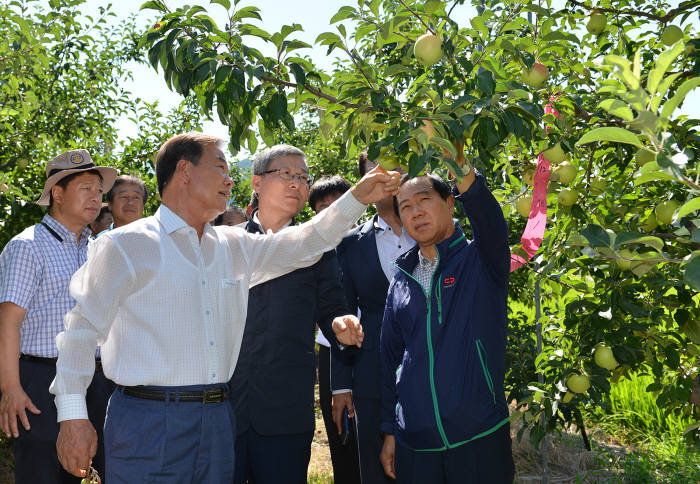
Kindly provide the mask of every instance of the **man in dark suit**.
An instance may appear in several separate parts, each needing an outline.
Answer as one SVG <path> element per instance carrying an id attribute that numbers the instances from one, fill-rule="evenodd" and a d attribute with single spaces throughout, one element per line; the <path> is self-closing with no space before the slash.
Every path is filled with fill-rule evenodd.
<path id="1" fill-rule="evenodd" d="M 380 433 L 381 404 L 379 343 L 381 326 L 389 283 L 396 269 L 393 263 L 397 257 L 413 247 L 414 241 L 406 233 L 394 210 L 392 196 L 376 203 L 377 214 L 367 222 L 351 231 L 338 246 L 337 251 L 343 274 L 343 282 L 351 312 L 355 314 L 359 307 L 361 321 L 365 335 L 362 348 L 353 353 L 350 358 L 332 348 L 331 375 L 334 420 L 340 433 L 341 416 L 344 408 L 348 408 L 348 415 L 354 414 L 360 459 L 361 480 L 363 484 L 391 482 L 384 472 L 379 460 L 383 439 Z M 366 153 L 362 153 L 358 161 L 360 177 L 377 165 L 366 158 Z"/>
<path id="2" fill-rule="evenodd" d="M 230 383 L 230 400 L 236 416 L 237 434 L 234 483 L 277 484 L 305 484 L 315 424 L 314 399 L 315 367 L 314 335 L 316 322 L 332 346 L 338 344 L 331 326 L 334 318 L 348 313 L 335 251 L 329 251 L 315 264 L 252 287 L 249 296 L 246 323 L 238 362 Z M 258 196 L 258 207 L 244 226 L 247 231 L 255 233 L 277 232 L 292 224 L 293 218 L 306 204 L 311 182 L 303 151 L 291 146 L 277 145 L 260 152 L 254 163 L 252 185 Z"/>

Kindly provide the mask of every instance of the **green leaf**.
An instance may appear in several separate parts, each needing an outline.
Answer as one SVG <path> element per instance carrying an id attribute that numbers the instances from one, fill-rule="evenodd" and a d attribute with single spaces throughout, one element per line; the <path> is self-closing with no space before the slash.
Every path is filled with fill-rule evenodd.
<path id="1" fill-rule="evenodd" d="M 670 116 L 675 110 L 684 100 L 688 93 L 700 85 L 700 77 L 695 77 L 685 81 L 678 89 L 673 97 L 664 104 L 661 115 L 663 117 L 669 118 Z"/>
<path id="2" fill-rule="evenodd" d="M 330 32 L 324 32 L 319 34 L 316 39 L 314 43 L 325 45 L 338 42 L 342 42 L 342 39 L 336 33 Z"/>
<path id="3" fill-rule="evenodd" d="M 685 267 L 684 279 L 687 284 L 696 291 L 700 291 L 700 256 L 695 256 Z"/>
<path id="4" fill-rule="evenodd" d="M 162 2 L 156 1 L 148 1 L 141 5 L 141 6 L 139 10 L 151 9 L 160 11 L 164 11 L 162 4 Z"/>
<path id="5" fill-rule="evenodd" d="M 695 229 L 692 234 L 691 238 L 691 242 L 700 243 L 700 229 Z"/>
<path id="6" fill-rule="evenodd" d="M 495 87 L 495 82 L 491 71 L 484 69 L 480 69 L 477 75 L 477 86 L 484 94 L 488 95 L 492 95 L 494 91 Z"/>
<path id="7" fill-rule="evenodd" d="M 239 26 L 239 31 L 240 35 L 246 35 L 255 36 L 267 41 L 271 40 L 270 34 L 264 30 L 256 26 L 249 24 L 243 24 Z"/>
<path id="8" fill-rule="evenodd" d="M 658 88 L 656 95 L 654 95 L 649 106 L 649 107 L 652 112 L 657 112 L 661 102 L 670 87 L 673 83 L 683 72 L 679 72 L 667 76 L 663 79 Z"/>
<path id="9" fill-rule="evenodd" d="M 599 105 L 599 107 L 607 111 L 611 114 L 627 121 L 630 121 L 635 117 L 632 111 L 628 105 L 622 101 L 618 99 L 609 98 L 602 101 Z"/>
<path id="10" fill-rule="evenodd" d="M 453 159 L 456 159 L 457 153 L 455 146 L 448 140 L 443 138 L 436 137 L 432 137 L 429 141 L 434 144 L 435 144 L 448 151 L 452 155 Z"/>
<path id="11" fill-rule="evenodd" d="M 485 39 L 488 37 L 488 29 L 483 18 L 479 16 L 476 16 L 471 18 L 470 22 L 473 28 L 478 31 L 482 34 L 482 38 Z"/>
<path id="12" fill-rule="evenodd" d="M 638 186 L 645 183 L 656 181 L 668 181 L 675 180 L 675 177 L 665 172 L 661 171 L 653 171 L 644 173 L 634 179 L 634 185 Z M 646 165 L 652 164 L 651 162 Z"/>
<path id="13" fill-rule="evenodd" d="M 348 18 L 354 18 L 358 16 L 358 12 L 353 8 L 349 6 L 342 6 L 338 11 L 330 20 L 330 25 L 340 21 L 344 20 Z"/>
<path id="14" fill-rule="evenodd" d="M 684 204 L 679 210 L 677 216 L 678 219 L 696 211 L 700 209 L 700 197 L 695 197 L 697 198 L 692 199 Z"/>
<path id="15" fill-rule="evenodd" d="M 245 18 L 255 18 L 259 20 L 263 20 L 262 19 L 259 13 L 260 9 L 254 6 L 246 6 L 236 11 L 232 17 L 232 21 L 237 21 L 241 20 Z"/>
<path id="16" fill-rule="evenodd" d="M 647 89 L 652 97 L 656 92 L 659 85 L 664 75 L 668 70 L 671 64 L 685 48 L 684 43 L 679 42 L 659 55 L 655 63 L 655 67 L 650 71 L 647 83 Z"/>
<path id="17" fill-rule="evenodd" d="M 663 240 L 657 237 L 649 236 L 637 236 L 639 237 L 623 239 L 621 242 L 618 238 L 615 242 L 615 247 L 617 248 L 623 245 L 632 244 L 644 244 L 652 247 L 659 251 L 663 250 L 664 244 Z M 622 238 L 622 233 L 618 237 Z"/>
<path id="18" fill-rule="evenodd" d="M 661 255 L 655 252 L 644 253 L 638 254 L 632 262 L 630 270 L 636 275 L 640 277 L 648 272 L 658 264 L 657 259 L 661 258 Z"/>
<path id="19" fill-rule="evenodd" d="M 622 128 L 616 127 L 605 127 L 601 128 L 596 128 L 582 136 L 576 144 L 578 146 L 589 143 L 599 141 L 605 141 L 629 144 L 640 148 L 644 147 L 635 134 Z"/>
<path id="20" fill-rule="evenodd" d="M 609 247 L 611 243 L 610 236 L 603 227 L 595 224 L 592 224 L 587 227 L 581 233 L 588 241 L 592 247 Z"/>

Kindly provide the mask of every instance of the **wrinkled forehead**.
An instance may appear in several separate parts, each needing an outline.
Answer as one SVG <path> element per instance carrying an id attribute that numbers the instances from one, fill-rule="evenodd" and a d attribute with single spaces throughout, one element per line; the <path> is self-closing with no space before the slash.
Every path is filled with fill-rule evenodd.
<path id="1" fill-rule="evenodd" d="M 288 169 L 306 172 L 308 173 L 308 167 L 305 161 L 304 157 L 297 155 L 284 155 L 273 159 L 268 166 L 268 170 L 271 169 L 288 168 Z"/>
<path id="2" fill-rule="evenodd" d="M 397 200 L 399 204 L 403 201 L 415 196 L 423 194 L 432 194 L 436 193 L 429 178 L 425 176 L 419 176 L 406 181 L 399 189 L 399 192 L 397 196 Z"/>

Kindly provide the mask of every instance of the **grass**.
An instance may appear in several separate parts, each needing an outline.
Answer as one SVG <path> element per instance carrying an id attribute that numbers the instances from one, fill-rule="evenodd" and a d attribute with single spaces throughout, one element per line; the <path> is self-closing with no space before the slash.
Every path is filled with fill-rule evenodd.
<path id="1" fill-rule="evenodd" d="M 631 451 L 622 454 L 602 451 L 602 458 L 607 460 L 608 465 L 620 468 L 624 477 L 612 482 L 657 483 L 667 482 L 671 483 L 700 482 L 700 455 L 696 445 L 689 436 L 684 436 L 684 429 L 693 422 L 691 417 L 673 414 L 666 415 L 657 405 L 653 393 L 646 392 L 646 388 L 654 379 L 649 376 L 637 376 L 630 380 L 623 380 L 612 386 L 610 394 L 610 407 L 608 411 L 598 408 L 589 413 L 588 417 L 592 422 L 596 430 L 611 436 L 626 445 L 632 447 Z"/>

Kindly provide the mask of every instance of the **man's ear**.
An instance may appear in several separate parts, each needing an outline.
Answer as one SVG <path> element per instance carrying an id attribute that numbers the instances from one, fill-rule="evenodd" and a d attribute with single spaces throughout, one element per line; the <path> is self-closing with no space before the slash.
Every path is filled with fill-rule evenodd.
<path id="1" fill-rule="evenodd" d="M 51 193 L 54 203 L 62 204 L 63 203 L 64 195 L 64 188 L 58 185 L 54 185 L 51 189 Z"/>
<path id="2" fill-rule="evenodd" d="M 454 212 L 455 200 L 454 196 L 451 195 L 450 194 L 446 200 L 451 214 Z"/>
<path id="3" fill-rule="evenodd" d="M 175 169 L 174 176 L 178 177 L 185 183 L 189 183 L 190 179 L 190 171 L 192 163 L 184 159 L 180 159 L 177 164 Z"/>
<path id="4" fill-rule="evenodd" d="M 262 181 L 262 176 L 258 175 L 253 175 L 251 181 L 251 185 L 254 191 L 259 194 L 260 192 L 261 185 Z"/>

